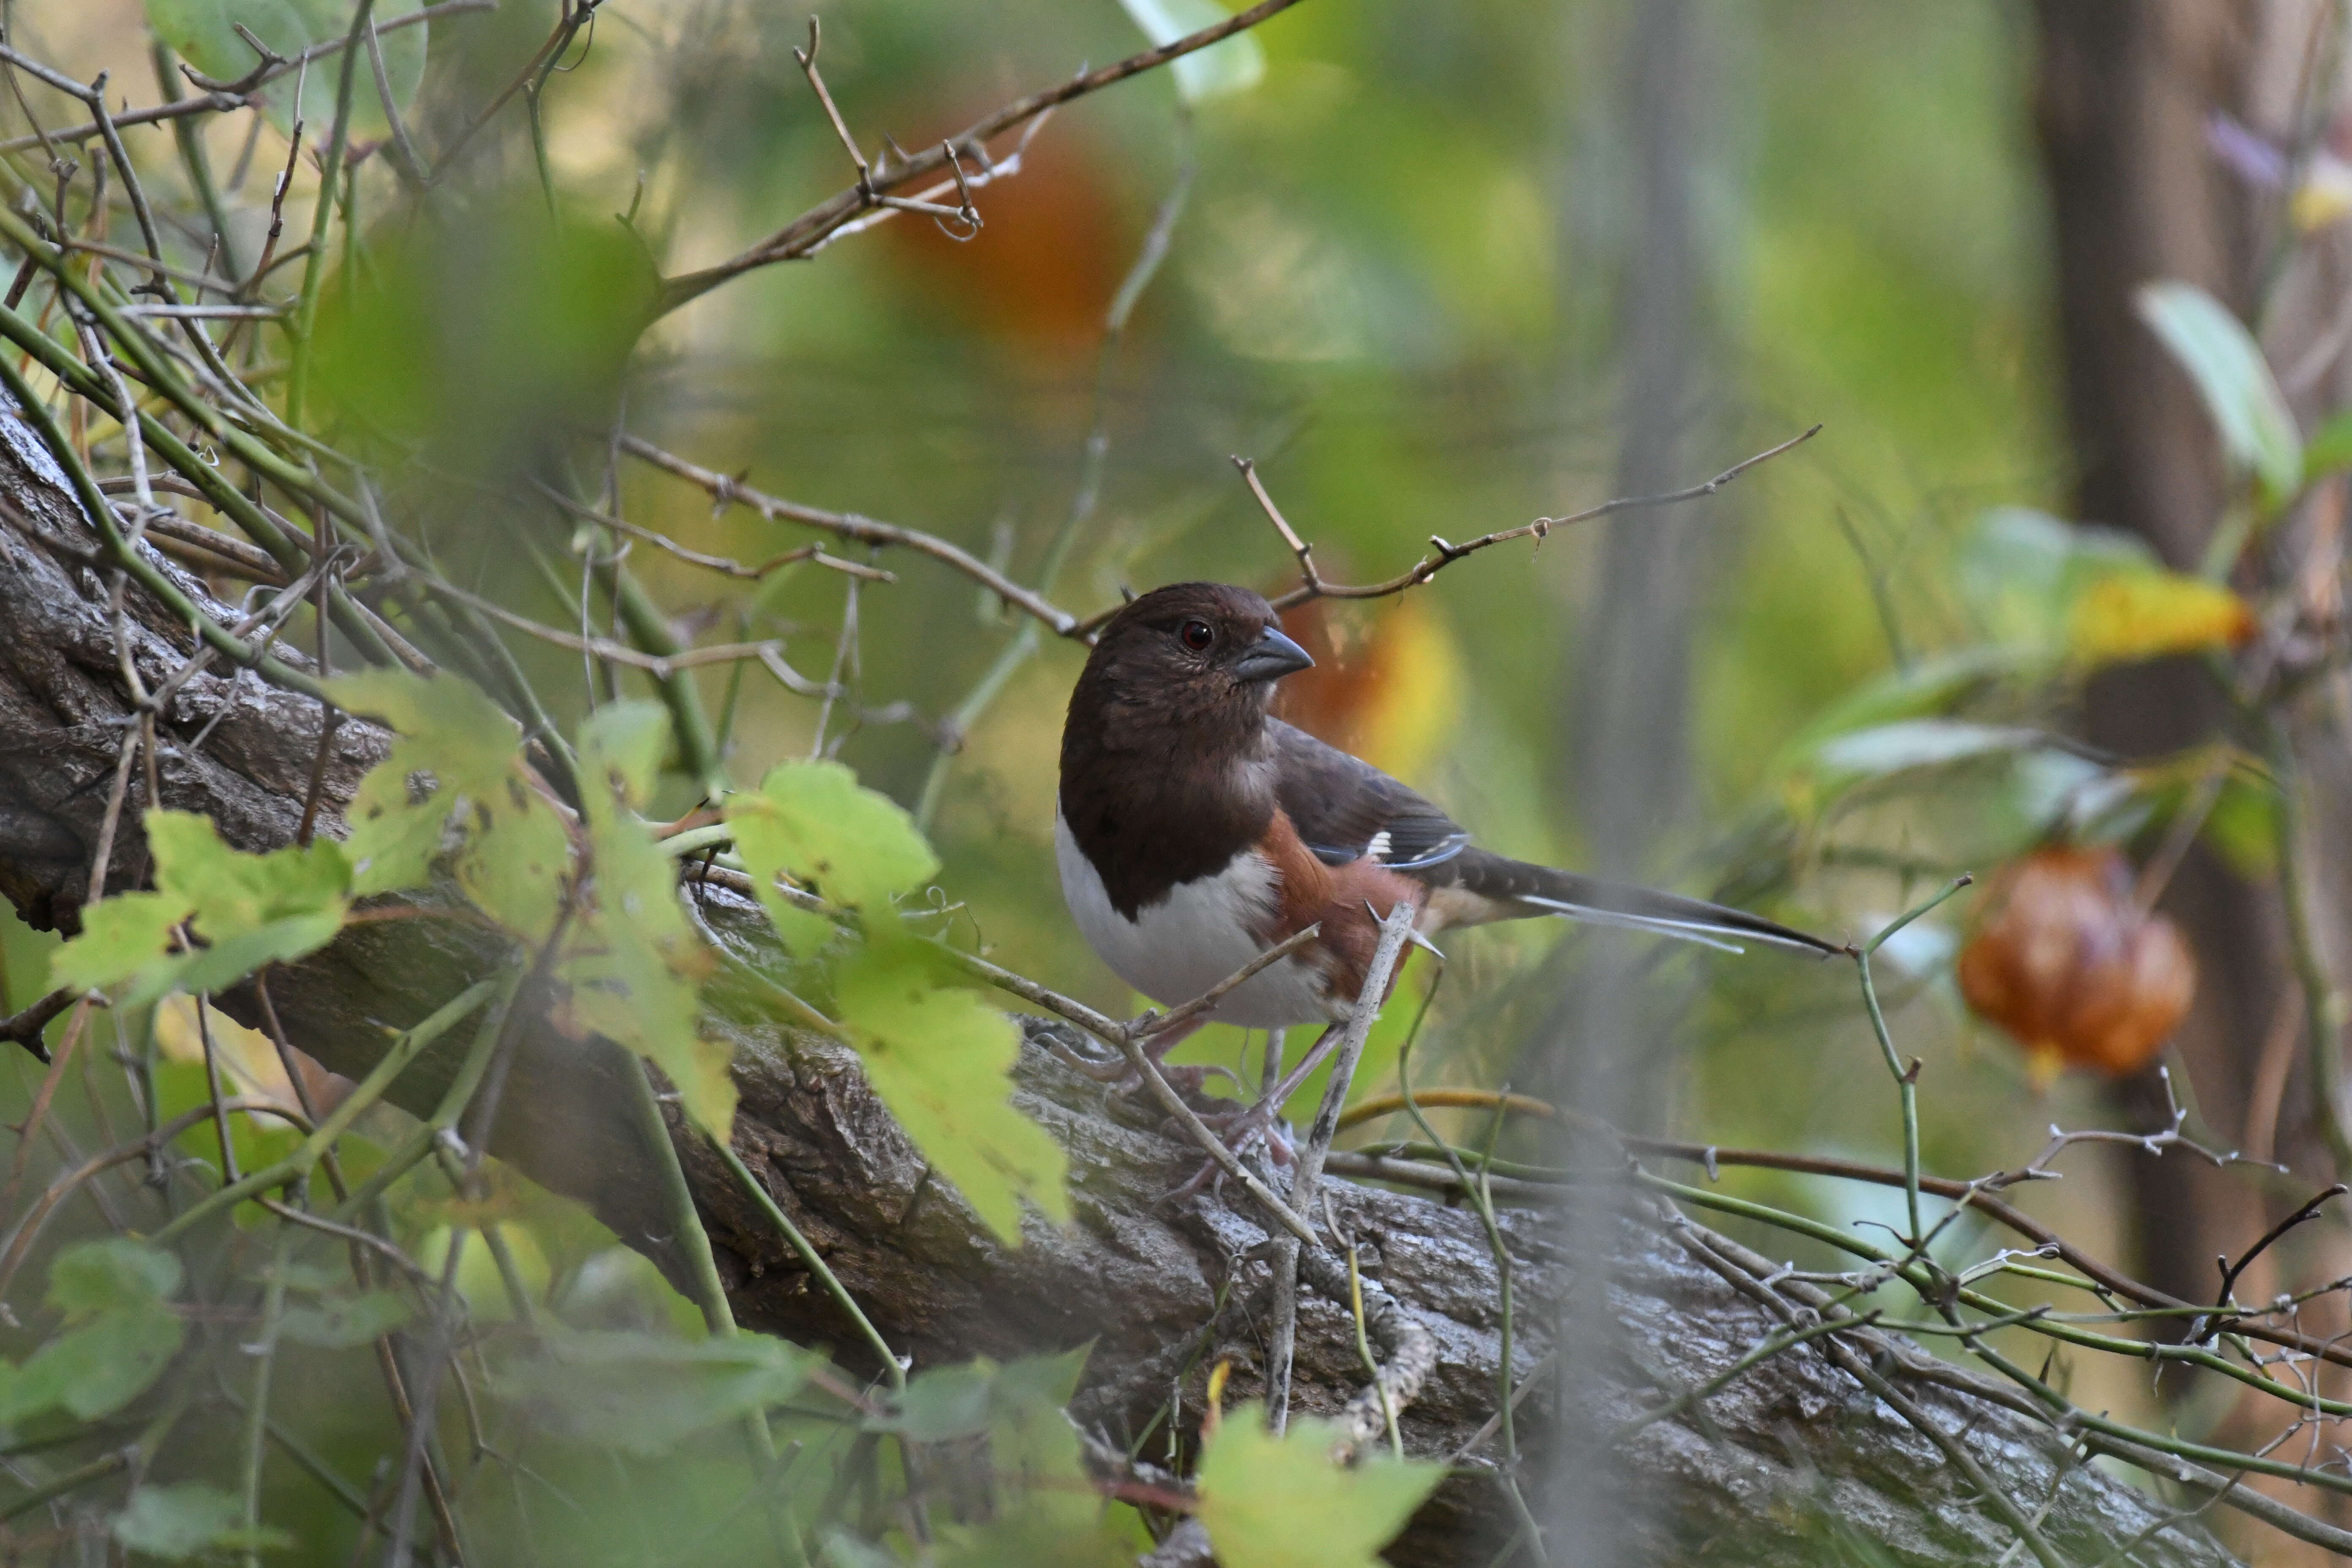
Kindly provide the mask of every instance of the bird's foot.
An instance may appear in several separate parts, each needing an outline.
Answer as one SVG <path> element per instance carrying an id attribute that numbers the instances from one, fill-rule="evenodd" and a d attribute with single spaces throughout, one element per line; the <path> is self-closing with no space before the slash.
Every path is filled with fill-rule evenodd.
<path id="1" fill-rule="evenodd" d="M 1294 1163 L 1297 1154 L 1286 1128 L 1277 1121 L 1274 1112 L 1264 1101 L 1229 1110 L 1204 1114 L 1202 1121 L 1219 1133 L 1221 1142 L 1238 1162 L 1246 1162 L 1262 1151 L 1273 1165 L 1286 1166 Z M 1220 1194 L 1227 1172 L 1223 1163 L 1212 1158 L 1185 1183 L 1169 1195 L 1172 1198 L 1189 1197 L 1206 1188 Z"/>

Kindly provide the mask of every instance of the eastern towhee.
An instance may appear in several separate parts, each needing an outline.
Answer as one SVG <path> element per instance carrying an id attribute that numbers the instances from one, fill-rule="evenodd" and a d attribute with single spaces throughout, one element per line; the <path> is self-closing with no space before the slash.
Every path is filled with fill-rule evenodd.
<path id="1" fill-rule="evenodd" d="M 1097 954 L 1129 984 L 1166 1005 L 1190 1002 L 1307 925 L 1321 922 L 1315 940 L 1224 994 L 1210 1010 L 1149 1039 L 1155 1058 L 1207 1021 L 1262 1029 L 1344 1020 L 1351 1012 L 1376 947 L 1380 924 L 1401 899 L 1414 905 L 1419 934 L 1502 920 L 1556 915 L 1736 948 L 1741 938 L 1824 955 L 1842 946 L 1742 911 L 1508 858 L 1471 846 L 1471 836 L 1433 804 L 1373 767 L 1269 715 L 1276 681 L 1313 664 L 1262 595 L 1241 587 L 1187 582 L 1138 597 L 1104 626 L 1071 697 L 1062 743 L 1055 839 L 1060 880 L 1072 915 Z M 1289 1075 L 1302 1081 L 1319 1051 Z"/>

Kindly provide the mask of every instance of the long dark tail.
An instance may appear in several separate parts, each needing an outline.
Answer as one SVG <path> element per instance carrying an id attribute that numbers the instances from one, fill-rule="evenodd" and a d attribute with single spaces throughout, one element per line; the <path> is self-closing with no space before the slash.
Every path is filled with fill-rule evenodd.
<path id="1" fill-rule="evenodd" d="M 1495 907 L 1484 917 L 1495 920 L 1552 914 L 1585 922 L 1653 932 L 1738 952 L 1743 939 L 1820 955 L 1842 953 L 1845 946 L 1746 912 L 1674 894 L 1630 887 L 1471 848 L 1444 867 L 1449 882 Z"/>

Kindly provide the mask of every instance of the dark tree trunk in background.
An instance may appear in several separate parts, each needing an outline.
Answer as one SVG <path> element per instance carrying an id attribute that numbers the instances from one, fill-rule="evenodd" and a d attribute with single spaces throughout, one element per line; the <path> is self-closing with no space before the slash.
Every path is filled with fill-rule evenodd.
<path id="1" fill-rule="evenodd" d="M 2137 533 L 2172 567 L 2195 571 L 2224 504 L 2226 477 L 2210 423 L 2188 379 L 2134 311 L 2134 292 L 2158 279 L 2192 281 L 2242 311 L 2253 290 L 2242 203 L 2208 148 L 2209 118 L 2238 110 L 2252 6 L 2212 0 L 2041 0 L 2037 116 L 2051 200 L 2067 414 L 2078 467 L 2077 518 Z M 2240 878 L 2200 846 L 2172 881 L 2162 905 L 2184 928 L 2200 965 L 2197 1001 L 2177 1040 L 2189 1079 L 2184 1100 L 2224 1146 L 2243 1139 L 2258 1058 L 2288 980 L 2274 891 Z M 2264 1226 L 2258 1203 L 2242 1178 L 2184 1159 L 2133 1162 L 2140 1248 L 2147 1279 L 2188 1298 L 2210 1296 L 2217 1253 L 2238 1254 Z M 2227 734 L 2224 694 L 2200 663 L 2180 659 L 2119 669 L 2093 682 L 2084 712 L 2090 742 L 2132 759 L 2170 752 Z M 2144 1123 L 2160 1122 L 2165 1103 L 2151 1073 L 2126 1091 Z"/>

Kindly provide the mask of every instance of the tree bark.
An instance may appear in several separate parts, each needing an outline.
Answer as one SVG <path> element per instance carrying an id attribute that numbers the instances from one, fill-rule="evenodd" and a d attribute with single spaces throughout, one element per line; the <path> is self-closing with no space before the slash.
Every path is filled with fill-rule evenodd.
<path id="1" fill-rule="evenodd" d="M 1230 1400 L 1258 1393 L 1267 1229 L 1239 1198 L 1168 1196 L 1201 1161 L 1141 1107 L 1070 1072 L 1034 1043 L 1022 1058 L 1016 1099 L 1069 1150 L 1076 1224 L 1029 1223 L 1021 1247 L 1000 1244 L 906 1140 L 842 1047 L 782 1028 L 747 994 L 713 983 L 708 1026 L 735 1047 L 736 1149 L 895 1345 L 919 1365 L 1095 1345 L 1075 1415 L 1116 1442 L 1139 1430 L 1181 1385 L 1188 1431 L 1208 1367 L 1231 1360 Z M 1629 1478 L 1660 1504 L 1642 1523 L 1642 1561 L 1815 1563 L 1824 1539 L 1862 1540 L 1897 1563 L 1993 1561 L 2011 1539 L 1937 1448 L 1814 1342 L 1767 1363 L 1684 1415 L 1647 1426 L 1622 1445 Z M 94 542 L 29 431 L 0 410 L 0 889 L 33 925 L 74 930 L 129 709 Z M 1563 1257 L 1548 1215 L 1511 1211 L 1503 1223 L 1523 1302 L 1561 1300 L 1581 1277 L 1591 1307 L 1623 1324 L 1619 1361 L 1563 1411 L 1543 1376 L 1548 1313 L 1522 1312 L 1514 1378 L 1533 1383 L 1519 1425 L 1538 1453 L 1564 1421 L 1606 1431 L 1724 1371 L 1779 1321 L 1720 1275 L 1738 1249 L 1630 1196 L 1592 1256 Z M 1367 1268 L 1437 1340 L 1438 1366 L 1401 1424 L 1412 1453 L 1452 1457 L 1496 1411 L 1498 1276 L 1474 1215 L 1412 1195 L 1331 1181 L 1334 1215 L 1366 1247 Z M 1834 1342 L 1855 1345 L 2030 1511 L 2049 1502 L 2044 1530 L 2084 1563 L 2146 1531 L 2137 1561 L 2185 1567 L 2231 1562 L 2193 1517 L 2172 1521 L 2154 1499 L 2072 1458 L 2069 1441 L 1900 1341 L 1859 1331 Z M 584 1202 L 624 1239 L 682 1279 L 624 1084 L 635 1061 L 610 1045 L 536 1026 L 520 1039 L 491 1147 L 538 1181 Z M 163 722 L 164 803 L 209 815 L 236 847 L 267 850 L 294 837 L 320 733 L 319 706 L 244 672 L 205 672 L 185 682 Z M 277 1010 L 300 1048 L 339 1073 L 363 1074 L 388 1037 L 501 957 L 491 940 L 464 922 L 424 918 L 368 922 L 269 981 Z M 673 1129 L 739 1320 L 860 1363 L 866 1346 L 700 1137 Z M 1389 1553 L 1399 1568 L 1485 1563 L 1508 1531 L 1510 1514 L 1475 1475 L 1448 1481 Z M 1293 1409 L 1335 1413 L 1364 1381 L 1346 1308 L 1310 1293 L 1302 1304 Z M 192 651 L 188 632 L 136 589 L 130 593 L 131 654 L 151 689 Z M 326 793 L 340 806 L 388 742 L 371 725 L 347 721 L 333 739 Z M 755 962 L 770 951 L 757 909 L 720 889 L 701 889 L 714 930 Z M 412 1066 L 390 1098 L 413 1110 L 432 1105 L 456 1066 L 453 1040 Z M 129 812 L 110 885 L 131 885 L 145 857 Z M 250 1017 L 250 998 L 229 994 L 221 1005 Z"/>
<path id="2" fill-rule="evenodd" d="M 2208 120 L 2236 106 L 2250 6 L 2200 0 L 2041 0 L 2037 113 L 2054 229 L 2065 403 L 2077 467 L 2077 518 L 2137 534 L 2173 569 L 2195 572 L 2225 504 L 2225 473 L 2210 421 L 2188 377 L 2135 312 L 2136 291 L 2153 280 L 2189 280 L 2242 310 L 2252 290 L 2244 224 L 2208 144 Z M 2200 844 L 2173 879 L 2161 907 L 2182 925 L 2199 962 L 2199 994 L 2177 1039 L 2194 1110 L 2217 1141 L 2234 1145 L 2244 1134 L 2258 1058 L 2287 984 L 2282 925 L 2271 890 L 2245 879 Z M 2267 1225 L 2253 1192 L 2231 1173 L 2184 1160 L 2142 1165 L 2134 1190 L 2144 1276 L 2167 1291 L 2201 1297 L 2214 1283 L 2213 1258 Z M 2183 658 L 2116 669 L 2095 679 L 2084 705 L 2087 739 L 2124 758 L 2141 761 L 2230 736 L 2227 697 L 2201 663 Z M 2150 1127 L 2166 1120 L 2166 1099 L 2151 1070 L 2126 1093 L 2135 1112 Z"/>

